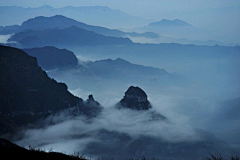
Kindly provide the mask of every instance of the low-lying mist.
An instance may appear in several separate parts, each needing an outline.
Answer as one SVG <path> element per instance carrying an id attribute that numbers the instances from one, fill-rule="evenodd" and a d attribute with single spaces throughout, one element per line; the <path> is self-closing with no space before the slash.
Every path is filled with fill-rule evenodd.
<path id="1" fill-rule="evenodd" d="M 67 110 L 56 115 L 52 115 L 40 123 L 44 127 L 33 129 L 27 129 L 22 134 L 23 138 L 16 143 L 22 146 L 28 147 L 29 145 L 34 147 L 43 149 L 64 152 L 70 154 L 74 152 L 78 152 L 82 155 L 94 158 L 101 157 L 106 158 L 108 157 L 118 159 L 130 157 L 149 156 L 144 153 L 141 154 L 134 152 L 127 154 L 125 152 L 121 156 L 121 152 L 115 154 L 115 157 L 106 150 L 103 149 L 102 153 L 98 153 L 101 149 L 101 147 L 91 148 L 90 146 L 96 143 L 99 145 L 116 148 L 122 140 L 121 149 L 123 148 L 127 149 L 136 142 L 140 141 L 144 137 L 148 139 L 143 142 L 147 144 L 145 150 L 149 150 L 149 138 L 151 143 L 150 146 L 158 145 L 159 142 L 152 142 L 155 139 L 163 144 L 167 144 L 171 145 L 185 143 L 197 143 L 201 141 L 205 141 L 205 137 L 192 127 L 189 123 L 187 117 L 165 108 L 156 110 L 155 108 L 161 107 L 153 104 L 153 108 L 147 111 L 140 111 L 128 109 L 118 109 L 114 106 L 106 108 L 103 111 L 98 117 L 89 119 L 88 117 L 80 116 L 75 117 L 71 116 L 71 110 Z M 154 151 L 152 156 L 156 156 L 156 152 Z M 133 147 L 138 150 L 137 146 Z M 176 150 L 172 153 L 176 154 Z M 165 104 L 161 104 L 166 107 Z M 144 149 L 144 144 L 142 144 Z"/>
<path id="2" fill-rule="evenodd" d="M 168 145 L 174 156 L 181 153 L 176 150 L 180 144 L 184 144 L 185 150 L 192 148 L 202 154 L 210 152 L 209 150 L 219 152 L 216 148 L 212 150 L 211 149 L 200 152 L 198 147 L 200 147 L 202 142 L 214 142 L 216 147 L 224 148 L 225 144 L 219 140 L 227 142 L 236 151 L 240 149 L 240 140 L 238 136 L 240 134 L 239 121 L 239 112 L 240 96 L 239 92 L 240 88 L 237 64 L 237 60 L 230 56 L 226 55 L 215 58 L 206 59 L 202 57 L 194 59 L 190 64 L 191 58 L 187 57 L 175 61 L 175 64 L 167 58 L 163 59 L 159 59 L 159 64 L 153 61 L 153 65 L 157 65 L 164 69 L 169 67 L 172 72 L 174 68 L 186 77 L 186 83 L 176 83 L 178 79 L 172 80 L 168 82 L 161 78 L 157 81 L 127 79 L 127 77 L 119 77 L 118 73 L 113 77 L 96 76 L 93 72 L 87 76 L 79 76 L 82 72 L 78 69 L 83 69 L 85 62 L 81 62 L 77 68 L 59 71 L 57 70 L 47 72 L 49 76 L 64 82 L 69 86 L 69 90 L 75 95 L 84 98 L 91 94 L 104 108 L 101 114 L 94 118 L 90 118 L 82 116 L 72 116 L 69 111 L 62 112 L 56 115 L 53 115 L 41 122 L 41 128 L 32 129 L 28 129 L 20 134 L 24 137 L 16 143 L 25 147 L 32 145 L 38 148 L 51 149 L 68 153 L 78 152 L 81 154 L 92 157 L 123 158 L 117 154 L 124 153 L 125 158 L 133 156 L 140 157 L 148 154 L 147 150 L 152 147 L 164 148 Z M 120 110 L 114 107 L 122 98 L 127 88 L 132 85 L 137 86 L 142 88 L 147 94 L 153 108 L 147 111 L 136 111 L 129 109 L 122 109 Z M 138 151 L 125 151 L 131 147 L 137 149 L 135 144 L 142 142 L 141 146 L 147 145 Z M 121 146 L 123 150 L 110 153 L 112 148 L 119 147 Z M 166 117 L 166 119 L 154 118 L 158 114 Z M 144 60 L 139 57 L 134 60 L 140 63 Z M 91 59 L 91 56 L 82 55 L 87 59 Z M 131 56 L 128 57 L 124 56 L 120 58 L 132 59 Z M 155 58 L 148 57 L 145 62 Z M 157 155 L 153 150 L 150 155 Z M 154 146 L 158 144 L 164 146 Z M 162 151 L 164 153 L 168 154 L 168 152 Z M 114 155 L 118 157 L 110 157 Z M 190 144 L 194 146 L 189 147 Z"/>

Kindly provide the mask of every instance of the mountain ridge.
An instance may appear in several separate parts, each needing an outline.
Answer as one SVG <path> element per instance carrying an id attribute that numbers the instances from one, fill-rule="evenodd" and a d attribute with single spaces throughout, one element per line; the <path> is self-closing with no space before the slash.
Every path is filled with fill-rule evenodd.
<path id="1" fill-rule="evenodd" d="M 151 33 L 143 33 L 129 32 L 125 32 L 115 29 L 111 29 L 104 27 L 91 25 L 81 22 L 75 20 L 64 16 L 62 15 L 55 15 L 50 17 L 42 16 L 31 18 L 23 22 L 22 25 L 18 26 L 19 25 L 2 27 L 0 31 L 1 34 L 9 34 L 21 32 L 28 30 L 35 30 L 52 29 L 57 28 L 61 29 L 68 28 L 73 26 L 90 31 L 93 31 L 99 34 L 106 35 L 104 36 L 123 37 L 131 36 L 138 37 L 157 37 L 159 36 L 155 33 L 149 32 Z"/>
<path id="2" fill-rule="evenodd" d="M 27 8 L 15 6 L 6 6 L 0 7 L 2 18 L 2 22 L 1 20 L 0 25 L 5 26 L 13 25 L 16 24 L 20 24 L 30 18 L 42 15 L 45 16 L 51 16 L 55 15 L 62 14 L 65 16 L 93 25 L 102 26 L 110 28 L 121 28 L 139 25 L 147 24 L 148 20 L 130 15 L 116 9 L 112 9 L 108 7 L 104 6 L 82 6 L 76 7 L 70 6 L 59 8 L 55 8 L 50 6 L 44 5 L 46 6 L 42 6 L 34 8 Z M 119 21 L 115 21 L 117 17 Z M 23 15 L 21 17 L 17 16 L 19 15 Z M 11 12 L 13 9 L 15 12 Z M 8 19 L 11 18 L 11 21 Z"/>
<path id="3" fill-rule="evenodd" d="M 18 46 L 22 48 L 27 47 L 25 48 L 41 47 L 48 46 L 63 47 L 87 45 L 93 46 L 95 45 L 126 44 L 131 44 L 132 42 L 130 39 L 126 38 L 109 37 L 94 32 L 79 28 L 75 26 L 70 26 L 72 27 L 62 29 L 54 28 L 55 29 L 37 30 L 30 30 L 23 32 L 16 33 L 16 34 L 11 37 L 8 41 L 15 41 L 19 42 L 20 46 Z"/>
<path id="4" fill-rule="evenodd" d="M 163 27 L 180 27 L 193 26 L 188 23 L 182 20 L 176 19 L 172 20 L 162 19 L 161 21 L 155 22 L 150 23 L 148 26 Z"/>
<path id="5" fill-rule="evenodd" d="M 2 46 L 0 44 L 0 62 L 1 66 L 0 71 L 0 116 L 0 134 L 9 133 L 13 133 L 18 128 L 29 124 L 34 123 L 40 119 L 52 114 L 59 112 L 60 110 L 74 108 L 78 109 L 82 114 L 90 117 L 95 116 L 102 110 L 100 105 L 97 106 L 91 105 L 91 107 L 85 103 L 83 99 L 75 96 L 69 92 L 66 84 L 58 82 L 55 80 L 47 76 L 46 72 L 41 69 L 37 64 L 37 59 L 28 55 L 24 52 L 22 50 L 10 47 Z"/>

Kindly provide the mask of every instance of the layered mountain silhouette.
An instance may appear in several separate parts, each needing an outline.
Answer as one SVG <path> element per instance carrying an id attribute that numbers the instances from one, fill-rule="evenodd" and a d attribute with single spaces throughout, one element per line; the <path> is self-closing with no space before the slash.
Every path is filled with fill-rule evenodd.
<path id="1" fill-rule="evenodd" d="M 53 47 L 47 46 L 49 47 L 38 48 L 24 49 L 25 52 L 29 55 L 37 58 L 38 65 L 44 70 L 50 70 L 58 68 L 72 68 L 77 66 L 78 64 L 78 60 L 74 53 L 65 49 L 59 49 L 55 47 Z"/>
<path id="2" fill-rule="evenodd" d="M 54 28 L 56 29 L 37 30 L 35 31 L 31 30 L 18 33 L 17 33 L 10 38 L 9 41 L 16 41 L 18 42 L 20 47 L 28 47 L 26 48 L 33 47 L 42 47 L 47 46 L 64 47 L 84 46 L 87 45 L 92 46 L 97 45 L 101 45 L 132 44 L 131 40 L 127 38 L 123 38 L 109 37 L 98 34 L 92 31 L 88 31 L 84 29 L 79 28 L 75 26 L 73 26 L 69 28 L 62 29 Z"/>
<path id="3" fill-rule="evenodd" d="M 56 8 L 46 5 L 43 6 L 35 8 L 26 8 L 15 6 L 2 6 L 0 7 L 1 13 L 1 20 L 0 25 L 5 26 L 13 25 L 16 24 L 20 24 L 28 19 L 39 16 L 48 16 L 46 17 L 57 15 L 62 15 L 85 23 L 94 25 L 99 26 L 103 26 L 111 28 L 117 28 L 128 27 L 137 25 L 140 26 L 148 23 L 148 21 L 142 18 L 139 18 L 122 12 L 122 11 L 109 8 L 110 7 L 102 6 L 82 6 L 76 7 L 72 6 L 68 6 L 60 8 Z"/>
<path id="4" fill-rule="evenodd" d="M 24 126 L 29 123 L 33 123 L 42 118 L 60 111 L 64 109 L 68 109 L 76 106 L 80 114 L 84 114 L 88 116 L 92 116 L 96 115 L 101 109 L 101 105 L 93 105 L 93 102 L 90 106 L 86 103 L 80 98 L 76 97 L 69 92 L 67 86 L 63 83 L 59 83 L 53 79 L 49 78 L 46 73 L 37 65 L 37 59 L 28 55 L 21 50 L 15 48 L 0 46 L 0 66 L 1 64 L 0 73 L 0 124 L 1 127 L 0 134 L 13 132 L 17 127 Z"/>
<path id="5" fill-rule="evenodd" d="M 182 27 L 191 26 L 190 24 L 184 21 L 177 19 L 171 21 L 171 20 L 164 19 L 158 22 L 153 22 L 148 25 L 148 26 L 157 27 Z"/>
<path id="6" fill-rule="evenodd" d="M 170 73 L 162 69 L 140 65 L 134 64 L 119 58 L 114 60 L 110 59 L 105 60 L 101 60 L 93 62 L 85 62 L 84 64 L 77 67 L 73 69 L 65 70 L 61 70 L 61 69 L 49 71 L 48 75 L 62 82 L 67 83 L 70 88 L 73 89 L 79 88 L 81 83 L 81 88 L 89 90 L 97 90 L 101 89 L 103 90 L 112 88 L 113 89 L 116 85 L 121 86 L 126 86 L 126 84 L 138 85 L 141 86 L 156 87 L 156 86 L 164 88 L 165 87 L 172 84 L 178 84 L 180 85 L 185 83 L 187 79 L 182 75 L 174 73 Z"/>
<path id="7" fill-rule="evenodd" d="M 152 32 L 144 33 L 140 34 L 135 32 L 125 32 L 115 29 L 109 29 L 104 27 L 89 25 L 66 17 L 61 15 L 55 15 L 57 16 L 47 17 L 41 16 L 33 18 L 23 22 L 21 26 L 13 25 L 15 26 L 7 26 L 0 29 L 0 33 L 3 34 L 9 34 L 21 32 L 29 30 L 36 30 L 55 29 L 55 28 L 62 29 L 68 28 L 74 26 L 89 31 L 93 31 L 93 32 L 107 36 L 118 37 L 134 36 L 135 37 L 150 37 L 154 38 L 159 36 L 155 33 L 150 33 Z"/>
<path id="8" fill-rule="evenodd" d="M 185 44 L 186 43 L 197 44 L 201 44 L 201 42 L 207 44 L 211 44 L 208 42 L 206 42 L 216 36 L 212 35 L 208 32 L 197 28 L 185 21 L 178 19 L 172 20 L 164 19 L 163 19 L 160 21 L 150 23 L 146 26 L 138 28 L 138 31 L 144 32 L 148 31 L 150 32 L 154 32 L 158 34 L 163 36 L 167 42 L 170 41 L 177 43 L 181 43 Z M 219 39 L 217 39 L 214 41 L 218 44 L 222 43 L 217 41 Z"/>

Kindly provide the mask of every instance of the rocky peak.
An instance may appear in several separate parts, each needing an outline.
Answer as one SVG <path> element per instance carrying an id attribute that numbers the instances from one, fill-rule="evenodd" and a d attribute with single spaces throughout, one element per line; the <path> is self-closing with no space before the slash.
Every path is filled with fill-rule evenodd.
<path id="1" fill-rule="evenodd" d="M 85 102 L 85 107 L 87 107 L 87 110 L 84 110 L 84 114 L 89 116 L 90 117 L 94 117 L 98 115 L 102 110 L 103 108 L 98 102 L 94 100 L 92 93 L 91 95 L 89 95 L 87 100 Z"/>
<path id="2" fill-rule="evenodd" d="M 141 88 L 132 86 L 130 87 L 129 87 L 127 91 L 126 91 L 124 96 L 122 100 L 120 101 L 120 105 L 123 107 L 132 109 L 137 110 L 147 110 L 152 107 L 151 106 L 150 102 L 148 100 L 147 95 Z"/>
<path id="3" fill-rule="evenodd" d="M 88 96 L 88 101 L 95 101 L 92 94 Z"/>

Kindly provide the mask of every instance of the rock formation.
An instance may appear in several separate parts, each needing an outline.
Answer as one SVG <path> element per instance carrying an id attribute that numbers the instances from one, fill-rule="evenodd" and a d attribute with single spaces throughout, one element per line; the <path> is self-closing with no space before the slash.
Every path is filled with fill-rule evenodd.
<path id="1" fill-rule="evenodd" d="M 123 107 L 132 109 L 137 110 L 147 110 L 151 108 L 151 105 L 147 98 L 147 95 L 141 88 L 132 86 L 130 87 L 129 87 L 127 91 L 126 91 L 124 96 L 122 100 L 120 101 L 120 105 Z"/>
<path id="2" fill-rule="evenodd" d="M 84 114 L 89 116 L 90 117 L 94 117 L 98 115 L 102 110 L 103 108 L 98 102 L 94 100 L 93 95 L 89 95 L 87 100 L 85 102 L 85 106 L 89 107 L 88 108 L 87 111 L 86 109 Z"/>

